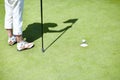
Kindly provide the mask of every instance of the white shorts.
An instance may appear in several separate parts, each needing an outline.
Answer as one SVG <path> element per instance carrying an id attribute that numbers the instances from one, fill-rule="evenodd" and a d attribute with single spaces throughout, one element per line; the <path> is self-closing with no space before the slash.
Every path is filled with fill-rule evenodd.
<path id="1" fill-rule="evenodd" d="M 5 13 L 6 11 L 5 18 L 5 29 L 13 29 L 13 34 L 16 35 L 22 35 L 22 16 L 23 10 L 24 0 L 5 0 Z"/>

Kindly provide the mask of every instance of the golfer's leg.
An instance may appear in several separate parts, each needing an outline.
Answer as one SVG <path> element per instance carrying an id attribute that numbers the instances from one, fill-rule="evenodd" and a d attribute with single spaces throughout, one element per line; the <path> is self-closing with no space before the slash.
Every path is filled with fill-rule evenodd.
<path id="1" fill-rule="evenodd" d="M 13 23 L 14 21 L 13 26 L 13 33 L 15 36 L 16 34 L 17 42 L 19 42 L 23 40 L 22 37 L 22 18 L 23 8 L 24 0 L 17 0 L 14 6 L 13 15 Z"/>
<path id="2" fill-rule="evenodd" d="M 18 50 L 21 51 L 19 50 L 29 49 L 33 47 L 35 45 L 33 43 L 29 43 L 24 41 L 22 37 L 22 20 L 23 6 L 24 2 L 23 1 L 25 0 L 17 0 L 17 1 L 14 6 L 13 15 L 13 23 L 14 21 L 13 26 L 13 34 L 16 35 L 17 41 L 17 50 Z"/>
<path id="3" fill-rule="evenodd" d="M 13 19 L 12 12 L 12 8 L 10 4 L 9 5 L 8 0 L 5 0 L 4 4 L 5 2 L 5 21 L 4 26 L 7 31 L 8 37 L 12 37 L 13 35 L 12 29 L 13 25 Z"/>
<path id="4" fill-rule="evenodd" d="M 24 1 L 23 3 L 24 0 L 17 0 L 14 6 L 13 13 L 13 23 L 14 21 L 13 26 L 13 34 L 16 35 L 22 35 L 22 17 L 23 9 L 23 5 Z"/>
<path id="5" fill-rule="evenodd" d="M 13 35 L 13 30 L 11 29 L 6 29 L 8 36 L 8 38 L 11 38 Z"/>

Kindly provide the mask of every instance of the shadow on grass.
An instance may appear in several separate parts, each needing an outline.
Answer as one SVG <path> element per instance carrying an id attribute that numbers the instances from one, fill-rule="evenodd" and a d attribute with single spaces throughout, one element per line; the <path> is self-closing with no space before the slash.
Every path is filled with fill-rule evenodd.
<path id="1" fill-rule="evenodd" d="M 43 26 L 44 29 L 43 34 L 48 33 L 62 33 L 56 38 L 55 39 L 55 40 L 48 45 L 44 50 L 45 51 L 57 41 L 67 30 L 73 26 L 74 23 L 75 25 L 75 22 L 79 19 L 70 19 L 62 23 L 71 23 L 71 25 L 65 27 L 65 28 L 58 30 L 51 30 L 48 28 L 53 28 L 57 27 L 57 24 L 55 23 L 44 23 Z M 26 38 L 26 41 L 29 42 L 33 42 L 38 39 L 42 37 L 41 28 L 42 30 L 41 25 L 41 23 L 32 23 L 34 24 L 29 24 L 25 30 L 23 32 L 23 38 Z"/>
<path id="2" fill-rule="evenodd" d="M 41 28 L 42 30 L 41 23 L 32 23 L 34 24 L 29 24 L 25 30 L 23 32 L 23 38 L 26 38 L 26 41 L 29 42 L 33 42 L 41 37 L 42 37 Z M 53 28 L 57 26 L 57 24 L 55 23 L 44 23 L 44 33 L 51 32 L 53 32 L 49 30 L 49 28 Z"/>

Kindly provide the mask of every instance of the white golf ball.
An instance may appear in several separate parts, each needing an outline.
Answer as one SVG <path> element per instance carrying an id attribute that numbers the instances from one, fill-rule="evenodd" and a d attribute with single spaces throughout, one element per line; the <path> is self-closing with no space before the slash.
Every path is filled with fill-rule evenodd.
<path id="1" fill-rule="evenodd" d="M 86 41 L 87 40 L 83 39 L 82 42 L 85 43 Z"/>

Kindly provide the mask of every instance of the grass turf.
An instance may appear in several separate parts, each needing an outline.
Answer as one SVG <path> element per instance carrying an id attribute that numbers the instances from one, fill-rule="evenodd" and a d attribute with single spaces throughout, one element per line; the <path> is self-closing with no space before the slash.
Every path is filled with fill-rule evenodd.
<path id="1" fill-rule="evenodd" d="M 23 37 L 28 41 L 32 41 L 35 43 L 35 47 L 32 49 L 19 52 L 16 49 L 16 45 L 12 46 L 8 46 L 7 41 L 7 36 L 3 26 L 4 26 L 4 1 L 0 0 L 0 37 L 1 35 L 0 42 L 0 80 L 120 80 L 120 58 L 119 60 L 120 54 L 120 37 L 119 31 L 120 33 L 120 26 L 119 28 L 120 22 L 120 1 L 118 0 L 63 0 L 65 1 L 57 0 L 43 0 L 44 14 L 44 26 L 45 30 L 44 37 L 45 48 L 46 50 L 44 54 L 41 51 L 41 34 L 40 29 L 41 31 L 40 24 L 40 5 L 38 0 L 25 0 L 23 19 L 24 20 L 23 27 Z M 81 40 L 85 38 L 87 41 L 89 46 L 85 48 L 80 47 Z"/>

